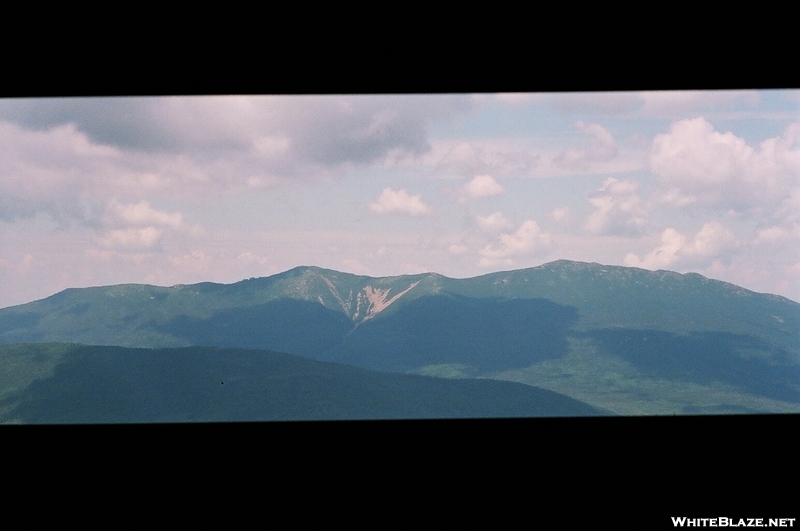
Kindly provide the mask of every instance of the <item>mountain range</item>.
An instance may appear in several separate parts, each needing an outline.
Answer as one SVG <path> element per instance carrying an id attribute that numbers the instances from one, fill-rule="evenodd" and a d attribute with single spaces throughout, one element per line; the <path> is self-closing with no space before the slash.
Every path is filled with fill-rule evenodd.
<path id="1" fill-rule="evenodd" d="M 685 274 L 562 260 L 523 270 L 494 273 L 466 279 L 452 279 L 433 273 L 376 278 L 304 266 L 276 275 L 228 284 L 205 283 L 167 287 L 132 284 L 66 290 L 36 302 L 0 309 L 0 343 L 67 343 L 153 349 L 199 346 L 279 352 L 386 373 L 406 373 L 449 378 L 512 381 L 557 392 L 607 412 L 625 415 L 785 412 L 800 412 L 800 304 L 781 296 L 757 293 L 692 273 Z"/>

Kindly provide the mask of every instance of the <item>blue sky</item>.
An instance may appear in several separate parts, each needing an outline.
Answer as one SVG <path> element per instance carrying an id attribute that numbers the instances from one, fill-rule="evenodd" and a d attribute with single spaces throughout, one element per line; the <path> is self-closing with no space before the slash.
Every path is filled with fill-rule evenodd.
<path id="1" fill-rule="evenodd" d="M 692 271 L 758 291 L 775 293 L 800 301 L 800 91 L 796 90 L 337 96 L 274 96 L 3 99 L 0 108 L 0 308 L 42 298 L 66 288 L 134 282 L 167 285 L 205 281 L 226 282 L 274 274 L 299 265 L 315 265 L 374 277 L 431 271 L 454 277 L 469 277 L 500 270 L 526 268 L 561 258 L 683 272 Z"/>

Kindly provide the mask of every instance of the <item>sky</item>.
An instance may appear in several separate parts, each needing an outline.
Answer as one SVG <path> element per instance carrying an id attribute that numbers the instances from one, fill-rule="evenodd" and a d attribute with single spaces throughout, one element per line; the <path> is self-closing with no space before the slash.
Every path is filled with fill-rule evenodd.
<path id="1" fill-rule="evenodd" d="M 800 90 L 721 91 L 362 95 L 121 97 L 0 99 L 0 308 L 25 303 L 71 288 L 136 282 L 166 286 L 207 281 L 226 283 L 279 273 L 300 265 L 313 265 L 372 277 L 431 272 L 457 278 L 536 266 L 558 259 L 697 273 L 757 291 L 778 294 L 800 302 Z"/>

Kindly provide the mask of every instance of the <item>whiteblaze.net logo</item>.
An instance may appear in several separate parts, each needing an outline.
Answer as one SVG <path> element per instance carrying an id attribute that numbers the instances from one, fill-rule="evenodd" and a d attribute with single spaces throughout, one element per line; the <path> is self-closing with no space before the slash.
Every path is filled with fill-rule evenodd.
<path id="1" fill-rule="evenodd" d="M 793 527 L 796 518 L 771 518 L 767 519 L 761 518 L 730 518 L 726 517 L 710 518 L 671 517 L 674 527 Z"/>

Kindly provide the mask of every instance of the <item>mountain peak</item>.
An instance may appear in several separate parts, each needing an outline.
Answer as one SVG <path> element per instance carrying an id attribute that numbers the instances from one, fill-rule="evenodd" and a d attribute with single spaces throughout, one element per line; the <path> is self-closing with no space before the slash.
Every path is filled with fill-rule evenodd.
<path id="1" fill-rule="evenodd" d="M 170 288 L 139 285 L 123 285 L 69 290 L 43 300 L 0 310 L 0 343 L 59 342 L 158 348 L 194 345 L 267 349 L 374 369 L 511 379 L 555 389 L 569 389 L 577 397 L 594 396 L 599 406 L 612 409 L 627 401 L 628 412 L 681 412 L 686 404 L 713 413 L 715 406 L 764 411 L 798 411 L 800 391 L 796 384 L 800 368 L 800 303 L 760 294 L 698 275 L 562 260 L 530 268 L 456 280 L 432 273 L 375 278 L 310 266 L 301 266 L 276 275 L 229 284 L 202 283 Z M 717 381 L 730 386 L 727 398 L 714 402 L 721 391 Z M 659 395 L 670 378 L 676 382 L 667 398 Z M 642 395 L 655 400 L 648 406 L 641 405 Z M 659 410 L 666 399 L 671 405 Z"/>

